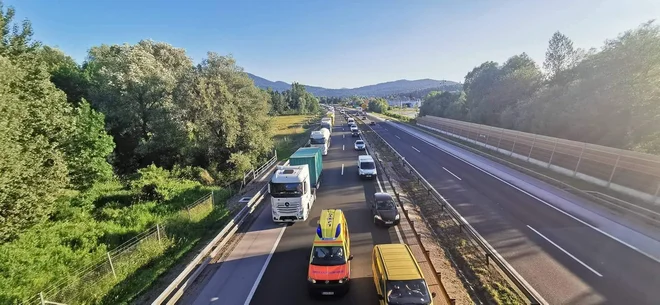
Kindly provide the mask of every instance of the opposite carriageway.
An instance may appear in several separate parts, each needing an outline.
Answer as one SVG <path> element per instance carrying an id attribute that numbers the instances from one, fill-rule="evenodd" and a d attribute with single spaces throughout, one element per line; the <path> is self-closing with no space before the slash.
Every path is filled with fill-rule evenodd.
<path id="1" fill-rule="evenodd" d="M 656 289 L 660 284 L 660 265 L 657 259 L 660 255 L 659 232 L 637 227 L 629 222 L 626 227 L 618 223 L 613 215 L 586 210 L 579 205 L 583 199 L 567 193 L 527 176 L 473 155 L 407 126 L 369 117 L 380 122 L 373 129 L 396 150 L 431 183 L 488 242 L 551 304 L 656 304 L 660 297 L 660 292 Z M 471 157 L 474 163 L 468 164 Z"/>
<path id="2" fill-rule="evenodd" d="M 374 244 L 401 242 L 400 232 L 397 227 L 387 229 L 374 226 L 366 201 L 374 192 L 388 189 L 381 180 L 363 181 L 358 178 L 356 165 L 359 152 L 353 150 L 353 144 L 356 139 L 347 132 L 342 119 L 338 119 L 332 135 L 332 145 L 327 156 L 323 157 L 323 172 L 317 198 L 307 221 L 287 226 L 273 223 L 271 219 L 270 208 L 266 205 L 254 222 L 216 272 L 205 280 L 203 288 L 195 290 L 180 300 L 179 304 L 238 304 L 312 304 L 316 301 L 309 298 L 305 281 L 309 254 L 319 215 L 322 209 L 340 208 L 346 215 L 351 236 L 351 249 L 354 256 L 351 275 L 352 279 L 351 288 L 347 295 L 335 300 L 334 304 L 377 304 L 378 302 L 371 274 L 371 252 Z"/>

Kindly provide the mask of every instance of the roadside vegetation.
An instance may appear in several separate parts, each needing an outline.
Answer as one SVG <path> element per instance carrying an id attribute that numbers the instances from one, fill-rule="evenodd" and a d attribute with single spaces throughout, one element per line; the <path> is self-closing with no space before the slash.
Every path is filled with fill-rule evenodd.
<path id="1" fill-rule="evenodd" d="M 313 126 L 317 124 L 320 120 L 319 115 L 282 115 L 274 118 L 273 125 L 274 133 L 273 137 L 275 144 L 277 155 L 280 160 L 286 160 L 299 147 L 304 144 L 308 140 Z"/>
<path id="2" fill-rule="evenodd" d="M 11 304 L 38 300 L 37 293 L 44 291 L 46 300 L 75 304 L 124 304 L 133 299 L 202 240 L 222 226 L 227 215 L 223 206 L 231 186 L 243 173 L 271 156 L 274 148 L 273 115 L 277 115 L 270 92 L 258 88 L 232 58 L 211 52 L 198 64 L 193 63 L 184 50 L 164 43 L 144 40 L 134 44 L 93 46 L 81 65 L 61 51 L 32 39 L 33 31 L 29 20 L 16 25 L 14 9 L 3 6 L 0 0 L 0 146 L 0 304 Z M 318 99 L 307 93 L 302 86 L 294 86 L 286 113 L 309 115 L 318 112 Z M 113 261 L 114 274 L 105 262 L 109 255 Z"/>
<path id="3" fill-rule="evenodd" d="M 660 26 L 653 22 L 647 22 L 608 41 L 598 49 L 585 50 L 574 48 L 572 41 L 560 32 L 556 32 L 550 39 L 542 69 L 525 53 L 513 56 L 502 64 L 490 61 L 483 63 L 466 74 L 462 92 L 432 92 L 427 95 L 420 110 L 420 116 L 430 115 L 473 122 L 578 141 L 660 155 L 660 92 L 655 89 L 660 81 Z"/>

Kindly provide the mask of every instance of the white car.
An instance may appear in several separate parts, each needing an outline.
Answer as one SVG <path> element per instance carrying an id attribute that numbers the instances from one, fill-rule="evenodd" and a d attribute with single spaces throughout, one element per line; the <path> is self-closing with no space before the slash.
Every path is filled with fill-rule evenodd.
<path id="1" fill-rule="evenodd" d="M 363 140 L 357 140 L 356 142 L 355 140 L 354 146 L 355 150 L 361 151 L 366 149 L 366 146 Z"/>

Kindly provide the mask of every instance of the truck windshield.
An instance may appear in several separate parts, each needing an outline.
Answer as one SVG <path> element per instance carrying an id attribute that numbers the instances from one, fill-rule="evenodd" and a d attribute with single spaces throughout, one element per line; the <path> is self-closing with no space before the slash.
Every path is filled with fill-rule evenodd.
<path id="1" fill-rule="evenodd" d="M 298 197 L 302 196 L 303 187 L 301 183 L 270 183 L 270 195 L 274 197 Z"/>
<path id="2" fill-rule="evenodd" d="M 312 255 L 312 259 L 311 264 L 321 266 L 333 266 L 346 264 L 346 260 L 344 250 L 342 246 L 314 246 Z"/>
<path id="3" fill-rule="evenodd" d="M 375 169 L 375 163 L 371 162 L 361 162 L 360 164 L 360 168 L 363 169 Z"/>
<path id="4" fill-rule="evenodd" d="M 431 296 L 423 279 L 418 279 L 414 280 L 386 281 L 386 296 L 389 304 L 430 304 L 431 300 Z"/>
<path id="5" fill-rule="evenodd" d="M 310 144 L 325 144 L 325 138 L 310 138 Z"/>

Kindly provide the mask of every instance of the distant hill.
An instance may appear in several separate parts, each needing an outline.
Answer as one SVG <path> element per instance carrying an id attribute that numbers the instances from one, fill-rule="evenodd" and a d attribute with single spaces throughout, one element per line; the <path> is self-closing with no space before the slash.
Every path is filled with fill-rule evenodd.
<path id="1" fill-rule="evenodd" d="M 446 91 L 460 91 L 463 85 L 456 82 L 444 80 L 422 79 L 420 80 L 400 80 L 382 83 L 349 89 L 344 88 L 340 89 L 331 89 L 320 87 L 310 86 L 306 86 L 307 91 L 317 96 L 336 97 L 363 96 L 385 97 L 395 95 L 405 94 L 410 92 L 439 90 Z M 248 74 L 254 81 L 256 86 L 264 89 L 271 88 L 276 91 L 283 91 L 291 88 L 291 84 L 280 81 L 274 82 L 249 73 Z"/>

